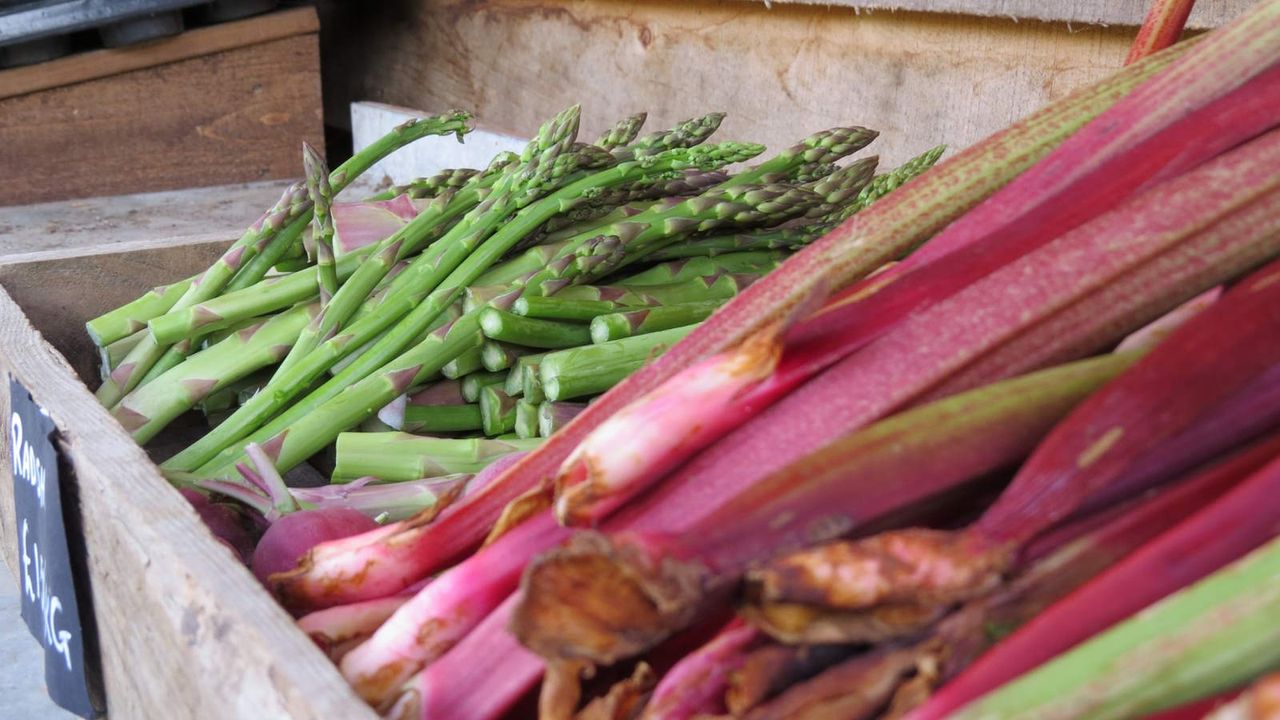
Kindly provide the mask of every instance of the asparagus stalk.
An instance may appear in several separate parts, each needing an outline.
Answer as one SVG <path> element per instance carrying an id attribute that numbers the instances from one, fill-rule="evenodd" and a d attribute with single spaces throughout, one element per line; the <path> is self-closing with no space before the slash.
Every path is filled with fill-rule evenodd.
<path id="1" fill-rule="evenodd" d="M 637 139 L 627 145 L 613 148 L 612 152 L 621 162 L 657 155 L 668 150 L 693 147 L 705 141 L 718 129 L 725 116 L 723 112 L 714 112 L 703 116 L 686 120 L 669 129 L 655 132 Z"/>
<path id="2" fill-rule="evenodd" d="M 606 150 L 611 150 L 628 145 L 634 141 L 647 118 L 647 113 L 642 112 L 621 119 L 607 130 L 596 140 L 594 144 Z"/>
<path id="3" fill-rule="evenodd" d="M 414 179 L 405 184 L 393 186 L 385 191 L 370 198 L 372 200 L 387 200 L 402 195 L 415 199 L 434 198 L 448 192 L 465 186 L 471 179 L 480 174 L 479 170 L 464 168 L 445 169 L 432 176 Z"/>
<path id="4" fill-rule="evenodd" d="M 621 306 L 612 301 L 599 300 L 566 299 L 562 297 L 533 295 L 517 299 L 513 304 L 511 310 L 516 315 L 529 318 L 578 322 L 589 322 L 600 315 L 618 311 Z"/>
<path id="5" fill-rule="evenodd" d="M 545 401 L 539 405 L 539 435 L 544 438 L 549 437 L 555 432 L 570 422 L 575 416 L 583 411 L 586 407 L 586 403 L 578 403 Z"/>
<path id="6" fill-rule="evenodd" d="M 110 373 L 145 336 L 145 330 L 140 330 L 99 348 L 100 360 L 100 369 L 104 376 Z"/>
<path id="7" fill-rule="evenodd" d="M 551 401 L 567 400 L 598 394 L 608 389 L 693 331 L 697 326 L 691 325 L 610 342 L 579 347 L 547 354 L 540 363 L 539 370 L 545 395 Z"/>
<path id="8" fill-rule="evenodd" d="M 505 371 L 495 372 L 474 372 L 464 377 L 462 383 L 462 395 L 470 403 L 478 402 L 481 389 L 489 385 L 504 384 L 510 372 Z"/>
<path id="9" fill-rule="evenodd" d="M 334 473 L 335 482 L 343 482 L 370 475 L 388 483 L 463 473 L 475 473 L 503 455 L 529 450 L 537 446 L 539 440 L 518 440 L 508 441 L 480 438 L 451 439 L 417 436 L 399 432 L 377 433 L 351 432 L 338 435 Z"/>
<path id="10" fill-rule="evenodd" d="M 480 313 L 480 325 L 486 337 L 497 341 L 530 347 L 546 349 L 568 348 L 589 344 L 592 339 L 590 329 L 585 325 L 524 317 L 500 310 L 489 306 Z"/>
<path id="11" fill-rule="evenodd" d="M 504 383 L 504 391 L 513 396 L 522 394 L 524 386 L 524 376 L 525 368 L 531 365 L 536 366 L 547 353 L 537 353 L 522 356 L 516 362 L 509 372 Z"/>
<path id="12" fill-rule="evenodd" d="M 545 392 L 542 386 L 539 361 L 520 366 L 521 376 L 521 394 L 524 401 L 536 404 L 545 401 Z"/>
<path id="13" fill-rule="evenodd" d="M 425 373 L 434 373 L 449 356 L 441 356 L 442 348 L 454 353 L 458 344 L 472 342 L 469 334 L 478 331 L 478 320 L 465 315 L 452 328 L 450 337 L 413 347 L 378 370 L 377 365 L 400 343 L 388 343 L 387 353 L 376 353 L 377 346 L 343 373 L 352 378 L 366 377 L 355 384 L 340 375 L 257 433 L 269 438 L 287 428 L 315 422 L 317 428 L 289 434 L 278 462 L 289 468 L 325 445 L 342 428 L 354 425 L 370 413 L 369 401 L 385 403 L 404 389 L 399 383 Z M 460 269 L 456 282 L 445 281 L 439 291 L 412 311 L 410 318 L 431 317 L 438 302 L 452 301 L 483 267 L 487 266 L 557 203 L 579 197 L 587 188 L 610 184 L 614 179 L 641 176 L 669 167 L 716 166 L 757 153 L 760 146 L 732 143 L 671 152 L 643 161 L 611 168 L 570 186 L 549 198 L 544 207 L 529 207 L 495 234 L 493 252 L 479 252 Z M 673 239 L 671 232 L 801 211 L 812 203 L 812 194 L 784 186 L 749 186 L 680 202 L 657 214 L 644 225 L 625 229 L 627 252 L 640 254 Z M 575 279 L 562 273 L 574 268 L 603 273 L 612 271 L 608 253 L 601 257 L 592 248 L 610 246 L 599 237 L 585 238 L 560 259 L 573 263 L 549 268 L 529 282 L 526 292 L 552 292 Z M 342 398 L 334 397 L 347 386 L 361 389 Z M 233 422 L 234 416 L 198 444 L 202 444 Z M 319 417 L 310 412 L 323 402 L 329 408 Z"/>
<path id="14" fill-rule="evenodd" d="M 815 179 L 834 162 L 867 146 L 878 136 L 878 132 L 862 127 L 852 126 L 834 128 L 815 133 L 766 161 L 733 176 L 721 186 L 728 187 L 739 185 L 794 181 L 807 182 Z"/>
<path id="15" fill-rule="evenodd" d="M 590 324 L 590 334 L 592 342 L 598 344 L 633 336 L 695 324 L 704 320 L 723 304 L 723 300 L 712 300 L 701 302 L 681 303 L 636 310 L 606 314 L 593 318 Z"/>
<path id="16" fill-rule="evenodd" d="M 153 288 L 135 300 L 90 320 L 86 324 L 86 330 L 97 347 L 105 347 L 145 329 L 148 321 L 169 311 L 188 290 L 198 276 L 169 285 Z"/>
<path id="17" fill-rule="evenodd" d="M 499 387 L 490 385 L 482 388 L 479 400 L 483 432 L 490 437 L 496 437 L 513 431 L 515 426 L 517 401 L 512 397 L 508 395 Z"/>
<path id="18" fill-rule="evenodd" d="M 539 437 L 538 420 L 538 410 L 539 404 L 521 398 L 516 405 L 516 413 L 514 425 L 514 431 L 518 438 L 525 439 Z"/>
<path id="19" fill-rule="evenodd" d="M 401 429 L 405 422 L 406 409 L 412 406 L 425 407 L 468 405 L 469 401 L 463 396 L 460 381 L 450 379 L 431 383 L 431 384 L 410 390 L 389 403 L 378 411 L 378 418 L 387 426 L 393 429 Z"/>
<path id="20" fill-rule="evenodd" d="M 633 288 L 640 286 L 660 285 L 691 280 L 700 277 L 725 273 L 739 273 L 764 274 L 776 268 L 786 257 L 786 253 L 778 251 L 754 251 L 727 254 L 710 257 L 697 257 L 664 262 L 639 273 L 617 280 L 616 285 Z"/>
<path id="21" fill-rule="evenodd" d="M 1280 593 L 1280 539 L 1276 539 L 1233 564 L 1190 586 L 1110 630 L 1099 635 L 1027 675 L 1004 686 L 950 716 L 959 720 L 984 717 L 1056 719 L 1085 718 L 1100 720 L 1141 716 L 1235 687 L 1280 663 Z"/>
<path id="22" fill-rule="evenodd" d="M 310 221 L 310 203 L 305 200 L 305 189 L 296 184 L 287 189 L 281 200 L 224 253 L 174 304 L 174 308 L 189 307 L 220 294 L 225 287 L 232 290 L 256 283 L 278 260 Z M 461 112 L 437 117 L 407 121 L 345 162 L 331 173 L 329 180 L 335 194 L 376 162 L 400 147 L 429 134 L 464 134 L 469 116 Z M 111 408 L 141 380 L 166 351 L 166 346 L 152 339 L 144 339 L 130 354 L 108 381 L 101 386 L 97 394 L 100 402 Z M 256 276 L 246 284 L 238 284 L 241 280 L 250 278 L 255 272 Z M 261 261 L 261 271 L 255 270 L 254 261 Z"/>
<path id="23" fill-rule="evenodd" d="M 316 304 L 305 304 L 240 331 L 208 349 L 195 354 L 183 363 L 124 397 L 111 414 L 140 443 L 145 443 L 174 419 L 212 393 L 263 368 L 277 363 L 302 329 L 319 310 Z"/>
<path id="24" fill-rule="evenodd" d="M 320 307 L 325 308 L 333 296 L 337 293 L 339 284 L 335 266 L 334 237 L 334 227 L 331 209 L 334 193 L 328 177 L 329 171 L 326 162 L 312 146 L 304 141 L 303 152 L 307 191 L 312 205 L 312 227 L 316 258 L 317 274 L 320 287 Z"/>
<path id="25" fill-rule="evenodd" d="M 399 424 L 387 423 L 392 429 L 415 434 L 429 434 L 480 430 L 482 426 L 482 418 L 479 405 L 472 403 L 463 405 L 439 405 L 435 406 L 409 405 L 404 408 L 403 416 Z"/>
<path id="26" fill-rule="evenodd" d="M 497 372 L 511 368 L 519 358 L 528 353 L 525 349 L 506 343 L 493 340 L 485 340 L 480 348 L 482 365 L 485 370 L 492 372 Z M 477 322 L 484 316 L 478 310 L 476 314 Z"/>
<path id="27" fill-rule="evenodd" d="M 460 380 L 474 373 L 485 370 L 482 360 L 482 347 L 478 345 L 465 351 L 441 367 L 445 378 Z"/>

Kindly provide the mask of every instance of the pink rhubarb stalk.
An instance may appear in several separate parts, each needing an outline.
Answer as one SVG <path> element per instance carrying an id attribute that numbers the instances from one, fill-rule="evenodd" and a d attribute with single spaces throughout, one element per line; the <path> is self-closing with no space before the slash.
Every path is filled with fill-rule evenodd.
<path id="1" fill-rule="evenodd" d="M 724 712 L 724 696 L 728 686 L 729 675 L 745 661 L 747 652 L 761 637 L 759 632 L 735 619 L 708 643 L 688 654 L 661 678 L 642 716 L 642 720 L 688 720 L 700 715 L 718 714 Z"/>
<path id="2" fill-rule="evenodd" d="M 437 577 L 384 623 L 370 639 L 347 654 L 341 664 L 342 673 L 361 697 L 376 707 L 390 699 L 400 686 L 459 642 L 516 589 L 520 574 L 533 556 L 560 543 L 568 537 L 569 531 L 559 526 L 549 513 L 543 512 Z"/>
<path id="3" fill-rule="evenodd" d="M 353 647 L 353 643 L 362 642 L 374 633 L 395 611 L 409 600 L 411 596 L 395 596 L 334 607 L 308 614 L 298 620 L 298 627 L 315 641 L 330 657 L 333 661 L 338 662 Z"/>
<path id="4" fill-rule="evenodd" d="M 400 696 L 384 716 L 390 720 L 489 720 L 501 717 L 539 682 L 544 672 L 543 660 L 520 646 L 506 630 L 515 599 L 513 595 L 486 617 L 479 627 L 440 659 L 412 678 L 402 689 Z"/>
<path id="5" fill-rule="evenodd" d="M 1022 546 L 1051 526 L 1082 509 L 1130 495 L 1240 443 L 1280 420 L 1280 265 L 1276 263 L 1242 281 L 1213 306 L 1186 324 L 1126 373 L 1082 404 L 1040 445 L 1002 495 L 977 521 L 963 531 L 945 532 L 915 529 L 890 532 L 854 543 L 801 552 L 770 563 L 750 576 L 757 604 L 812 603 L 873 617 L 882 609 L 910 599 L 924 611 L 966 600 L 998 582 Z M 837 577 L 828 575 L 834 562 L 842 567 Z"/>
<path id="6" fill-rule="evenodd" d="M 1079 401 L 1134 362 L 1135 356 L 1105 356 L 984 388 L 902 414 L 846 438 L 714 504 L 677 503 L 684 511 L 684 522 L 656 533 L 645 517 L 639 515 L 629 531 L 611 535 L 580 533 L 563 549 L 541 556 L 527 570 L 513 628 L 525 645 L 547 657 L 584 658 L 605 664 L 643 652 L 705 613 L 752 562 L 858 529 L 864 532 L 889 518 L 916 517 L 935 506 L 939 497 L 963 489 L 967 481 L 1020 460 Z"/>
<path id="7" fill-rule="evenodd" d="M 1153 0 L 1152 4 L 1126 59 L 1126 65 L 1136 62 L 1176 43 L 1182 32 L 1196 0 Z"/>
<path id="8" fill-rule="evenodd" d="M 711 358 L 673 376 L 651 394 L 616 412 L 624 418 L 666 412 L 699 429 L 697 433 L 671 432 L 644 443 L 627 473 L 635 492 L 656 481 L 666 471 L 752 417 L 825 368 L 883 334 L 913 312 L 936 303 L 1055 238 L 1044 226 L 1067 230 L 1116 205 L 1138 187 L 1178 174 L 1276 124 L 1273 108 L 1280 104 L 1280 70 L 1280 66 L 1226 92 L 1214 83 L 1182 87 L 1187 105 L 1166 106 L 1172 85 L 1182 81 L 1160 77 L 1129 96 L 1065 143 L 1058 151 L 950 227 L 902 263 L 867 280 L 876 286 L 895 280 L 870 295 L 865 287 L 856 296 L 840 300 L 791 330 L 780 366 L 773 374 L 730 378 L 725 384 L 732 393 L 703 403 L 692 401 L 673 414 L 662 399 L 687 393 L 704 394 L 699 385 L 722 364 L 735 361 L 733 352 Z M 587 478 L 581 445 L 560 470 L 560 482 L 570 486 Z M 1050 202 L 1039 212 L 1015 223 L 1010 208 L 1031 204 L 1033 198 L 1057 198 L 1069 193 L 1070 201 Z M 597 521 L 618 501 L 576 519 L 561 512 L 562 521 L 581 524 Z M 636 428 L 606 421 L 598 432 L 634 432 Z M 611 482 L 607 479 L 589 482 L 580 492 Z M 1118 124 L 1133 132 L 1113 139 Z M 1098 158 L 1082 164 L 1079 158 L 1092 153 Z"/>
<path id="9" fill-rule="evenodd" d="M 1233 468 L 1270 461 L 1230 491 L 1152 540 L 1070 595 L 1043 611 L 1015 634 L 1006 638 L 912 716 L 914 720 L 945 717 L 960 707 L 1028 671 L 1168 595 L 1191 584 L 1255 549 L 1275 536 L 1275 518 L 1258 508 L 1266 508 L 1280 493 L 1280 443 L 1273 439 L 1229 464 L 1220 472 L 1231 473 Z"/>
<path id="10" fill-rule="evenodd" d="M 795 308 L 828 291 L 842 287 L 911 250 L 993 194 L 1143 82 L 1189 54 L 1191 43 L 1184 43 L 1045 107 L 1035 114 L 962 152 L 856 215 L 736 297 L 677 345 L 606 393 L 493 486 L 494 505 L 502 505 L 543 482 L 550 482 L 573 449 L 600 423 L 681 370 L 702 359 L 732 348 L 762 329 L 790 315 Z"/>

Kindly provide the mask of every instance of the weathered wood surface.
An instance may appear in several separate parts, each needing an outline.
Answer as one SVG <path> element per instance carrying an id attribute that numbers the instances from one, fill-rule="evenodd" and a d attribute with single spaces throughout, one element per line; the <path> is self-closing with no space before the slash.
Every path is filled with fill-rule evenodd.
<path id="1" fill-rule="evenodd" d="M 961 14 L 982 17 L 1015 18 L 1067 23 L 1136 26 L 1140 24 L 1150 4 L 1149 0 L 770 0 L 771 4 L 800 4 L 846 6 L 866 10 L 898 10 Z M 1256 0 L 1199 0 L 1188 20 L 1188 28 L 1203 29 L 1217 27 L 1240 13 Z M 762 0 L 743 0 L 758 3 Z"/>
<path id="2" fill-rule="evenodd" d="M 207 234 L 237 236 L 277 200 L 290 181 L 271 181 L 118 196 L 99 197 L 37 204 L 0 207 L 0 256 L 55 250 L 85 248 L 158 238 L 181 238 Z"/>
<path id="3" fill-rule="evenodd" d="M 317 35 L 313 33 L 286 37 L 0 100 L 0 166 L 10 171 L 0 189 L 0 206 L 292 177 L 301 175 L 301 140 L 323 147 Z"/>
<path id="4" fill-rule="evenodd" d="M 311 8 L 298 8 L 255 18 L 190 30 L 179 35 L 129 47 L 104 49 L 76 54 L 48 62 L 0 71 L 0 99 L 71 84 L 283 38 L 314 33 L 319 29 L 316 13 Z"/>
<path id="5" fill-rule="evenodd" d="M 194 513 L 77 378 L 60 353 L 77 354 L 76 343 L 49 345 L 36 328 L 45 323 L 66 329 L 136 293 L 142 285 L 193 273 L 207 264 L 208 255 L 168 243 L 77 259 L 57 259 L 68 275 L 58 278 L 50 257 L 0 266 L 0 371 L 17 376 L 56 420 L 78 483 L 95 612 L 101 641 L 109 715 L 113 718 L 370 719 L 375 717 L 350 691 L 331 664 L 225 548 L 214 540 Z M 0 549 L 11 570 L 16 568 L 12 488 L 7 444 L 0 442 Z M 35 328 L 24 314 L 70 286 L 82 300 L 64 306 L 60 320 L 41 307 Z M 19 282 L 29 274 L 61 286 Z M 7 407 L 7 383 L 0 383 L 0 405 Z M 127 288 L 113 288 L 111 277 Z M 117 270 L 131 267 L 128 278 Z"/>
<path id="6" fill-rule="evenodd" d="M 544 119 L 576 101 L 584 107 L 583 135 L 591 137 L 617 118 L 643 109 L 650 112 L 649 126 L 655 129 L 716 108 L 730 112 L 720 136 L 761 141 L 777 149 L 814 130 L 852 122 L 874 127 L 883 133 L 873 148 L 891 163 L 940 142 L 959 149 L 1121 64 L 1131 39 L 1131 29 L 1083 27 L 926 13 L 856 12 L 853 8 L 774 4 L 771 9 L 743 0 L 576 2 L 569 0 L 402 0 L 378 11 L 350 6 L 327 8 L 325 20 L 344 26 L 346 42 L 326 48 L 326 62 L 337 69 L 330 94 L 432 110 L 460 107 L 476 111 L 481 128 L 528 137 Z"/>

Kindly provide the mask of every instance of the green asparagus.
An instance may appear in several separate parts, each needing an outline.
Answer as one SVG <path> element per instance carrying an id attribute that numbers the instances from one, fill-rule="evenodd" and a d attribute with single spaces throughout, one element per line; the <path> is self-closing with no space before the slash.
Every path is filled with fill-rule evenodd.
<path id="1" fill-rule="evenodd" d="M 384 481 L 406 481 L 453 474 L 478 472 L 498 458 L 511 453 L 532 450 L 540 444 L 537 440 L 518 440 L 510 441 L 481 438 L 453 439 L 426 437 L 396 432 L 382 433 L 343 433 L 337 437 L 336 460 L 333 475 L 335 482 L 349 481 L 370 475 Z"/>
<path id="2" fill-rule="evenodd" d="M 541 361 L 539 369 L 546 398 L 552 401 L 568 400 L 598 394 L 605 391 L 642 366 L 650 359 L 659 355 L 694 329 L 696 324 L 682 327 L 619 340 L 549 353 Z"/>

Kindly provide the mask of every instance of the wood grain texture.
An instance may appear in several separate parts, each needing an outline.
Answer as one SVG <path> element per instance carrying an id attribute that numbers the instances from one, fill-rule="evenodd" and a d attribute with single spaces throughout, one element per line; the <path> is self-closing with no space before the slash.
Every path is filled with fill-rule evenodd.
<path id="1" fill-rule="evenodd" d="M 0 100 L 0 166 L 10 171 L 0 189 L 0 205 L 18 204 L 300 176 L 302 139 L 322 148 L 323 138 L 316 35 L 300 35 L 12 98 Z"/>
<path id="2" fill-rule="evenodd" d="M 274 204 L 291 181 L 267 181 L 261 182 L 126 195 L 90 198 L 37 204 L 0 207 L 0 256 L 52 250 L 85 249 L 121 242 L 213 234 L 238 235 L 265 210 Z"/>
<path id="3" fill-rule="evenodd" d="M 194 29 L 172 37 L 130 47 L 105 49 L 81 53 L 43 63 L 0 71 L 0 99 L 94 79 L 297 35 L 315 33 L 320 25 L 313 8 L 297 8 L 254 18 Z"/>
<path id="4" fill-rule="evenodd" d="M 962 14 L 983 17 L 1011 18 L 1082 24 L 1119 25 L 1133 27 L 1140 25 L 1150 3 L 1146 0 L 770 0 L 770 4 L 798 4 L 843 6 L 871 10 L 899 10 Z M 1254 0 L 1198 0 L 1186 26 L 1193 29 L 1206 29 L 1219 26 L 1244 11 Z M 758 3 L 762 0 L 743 0 Z"/>
<path id="5" fill-rule="evenodd" d="M 25 317 L 21 303 L 32 313 L 51 291 L 14 282 L 27 271 L 49 278 L 51 258 L 0 265 L 0 370 L 17 376 L 57 421 L 79 489 L 95 615 L 98 620 L 109 715 L 114 718 L 370 719 L 376 717 L 352 694 L 332 665 L 223 546 L 216 542 L 189 507 L 80 382 L 59 352 L 75 354 L 76 344 L 52 348 Z M 208 262 L 199 252 L 162 245 L 57 262 L 98 284 L 115 274 L 106 267 L 132 265 L 133 286 L 106 297 L 104 284 L 76 288 L 84 303 L 67 307 L 60 323 L 69 327 L 137 292 L 140 283 L 154 283 L 197 271 Z M 0 547 L 11 570 L 16 566 L 10 465 L 5 446 L 0 468 Z"/>
<path id="6" fill-rule="evenodd" d="M 1069 32 L 1065 25 L 916 13 L 857 13 L 849 8 L 775 4 L 772 9 L 739 0 L 576 2 L 569 0 L 404 0 L 386 5 L 377 17 L 334 17 L 351 35 L 348 48 L 335 47 L 327 61 L 346 70 L 329 81 L 348 84 L 336 94 L 432 110 L 459 106 L 476 111 L 480 126 L 518 136 L 530 136 L 542 120 L 576 101 L 584 104 L 583 136 L 592 137 L 616 118 L 641 110 L 649 110 L 651 130 L 715 109 L 729 112 L 720 137 L 756 140 L 778 149 L 815 130 L 849 123 L 868 125 L 883 132 L 872 148 L 892 163 L 940 142 L 960 149 L 1075 88 L 1120 66 L 1130 43 L 1130 31 L 1091 27 Z"/>

